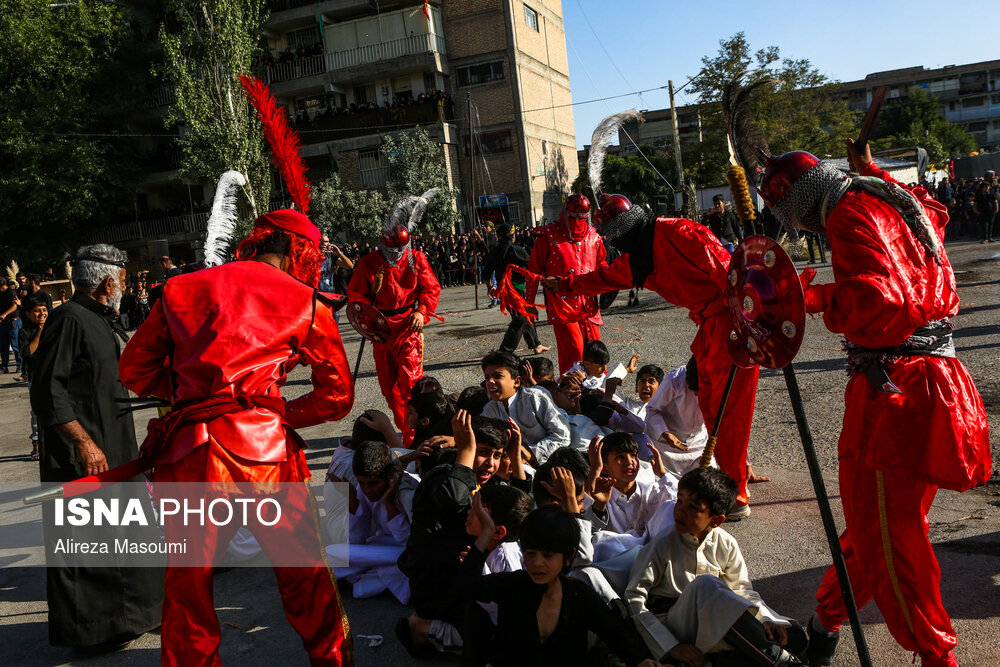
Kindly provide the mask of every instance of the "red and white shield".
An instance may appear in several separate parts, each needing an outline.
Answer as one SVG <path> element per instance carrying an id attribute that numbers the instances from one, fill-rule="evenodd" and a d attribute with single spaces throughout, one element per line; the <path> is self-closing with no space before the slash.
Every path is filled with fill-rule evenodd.
<path id="1" fill-rule="evenodd" d="M 782 247 L 772 239 L 758 235 L 747 237 L 737 246 L 731 260 L 727 277 L 726 303 L 732 317 L 733 327 L 727 342 L 729 353 L 734 363 L 742 367 L 749 367 L 756 363 L 768 368 L 782 368 L 794 359 L 802 343 L 805 323 L 805 311 L 804 296 L 794 264 Z"/>
<path id="2" fill-rule="evenodd" d="M 391 337 L 391 329 L 387 318 L 377 308 L 363 301 L 350 301 L 345 308 L 347 317 L 350 323 L 360 335 L 371 342 L 380 343 L 387 342 Z"/>

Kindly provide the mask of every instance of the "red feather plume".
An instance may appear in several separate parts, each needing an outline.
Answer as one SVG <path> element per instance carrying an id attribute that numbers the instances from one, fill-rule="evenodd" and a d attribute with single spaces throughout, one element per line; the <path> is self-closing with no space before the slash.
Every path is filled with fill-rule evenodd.
<path id="1" fill-rule="evenodd" d="M 255 110 L 263 126 L 264 135 L 272 151 L 272 161 L 281 174 L 292 200 L 296 207 L 303 215 L 307 215 L 311 197 L 311 188 L 305 174 L 307 168 L 299 152 L 300 142 L 296 131 L 290 126 L 287 111 L 283 108 L 278 106 L 267 85 L 255 77 L 240 75 L 239 77 L 246 97 Z"/>

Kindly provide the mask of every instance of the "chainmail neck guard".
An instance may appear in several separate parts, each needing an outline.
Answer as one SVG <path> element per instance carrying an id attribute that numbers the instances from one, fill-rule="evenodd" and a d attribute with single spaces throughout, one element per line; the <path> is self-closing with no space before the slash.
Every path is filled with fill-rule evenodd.
<path id="1" fill-rule="evenodd" d="M 607 236 L 603 238 L 622 253 L 627 254 L 634 287 L 642 287 L 653 270 L 653 237 L 655 225 L 653 217 L 648 214 L 642 206 L 634 206 L 627 213 L 618 216 L 615 220 L 638 211 L 628 229 L 610 242 Z"/>
<path id="2" fill-rule="evenodd" d="M 396 265 L 401 260 L 403 256 L 410 247 L 410 244 L 399 248 L 392 248 L 387 246 L 383 243 L 380 243 L 378 247 L 379 250 L 382 255 L 390 265 Z"/>
<path id="3" fill-rule="evenodd" d="M 646 215 L 644 208 L 639 205 L 634 205 L 627 211 L 622 213 L 601 225 L 599 229 L 599 232 L 605 241 L 613 241 L 623 235 L 628 233 L 636 224 L 640 224 L 645 219 Z"/>
<path id="4" fill-rule="evenodd" d="M 794 183 L 787 193 L 772 210 L 774 215 L 788 230 L 799 228 L 818 233 L 824 233 L 825 213 L 833 209 L 851 185 L 851 178 L 836 168 L 821 162 L 807 172 Z"/>

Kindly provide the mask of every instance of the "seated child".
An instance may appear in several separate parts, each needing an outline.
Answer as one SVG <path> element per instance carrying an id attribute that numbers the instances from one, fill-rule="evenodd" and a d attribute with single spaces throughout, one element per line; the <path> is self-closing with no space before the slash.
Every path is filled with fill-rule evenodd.
<path id="1" fill-rule="evenodd" d="M 544 507 L 534 511 L 525 519 L 521 533 L 521 545 L 525 561 L 525 570 L 482 576 L 487 546 L 493 538 L 494 528 L 492 519 L 477 496 L 472 504 L 481 524 L 481 533 L 466 557 L 461 572 L 462 582 L 470 598 L 482 602 L 496 602 L 498 621 L 492 646 L 472 648 L 480 655 L 489 655 L 489 663 L 498 667 L 529 665 L 577 665 L 587 663 L 588 630 L 610 645 L 627 664 L 651 667 L 659 664 L 649 658 L 640 642 L 633 641 L 634 633 L 625 620 L 616 615 L 586 584 L 566 577 L 580 540 L 578 523 L 570 516 L 556 507 Z"/>
<path id="2" fill-rule="evenodd" d="M 595 532 L 606 528 L 606 522 L 598 519 L 586 505 L 584 489 L 590 468 L 586 458 L 579 452 L 565 446 L 555 451 L 547 462 L 538 469 L 531 486 L 537 507 L 557 506 L 576 520 L 580 530 L 580 541 L 572 563 L 570 576 L 585 582 L 607 603 L 617 600 L 621 604 L 620 598 L 624 590 L 631 564 L 624 568 L 624 576 L 619 576 L 614 571 L 610 573 L 612 578 L 625 579 L 614 586 L 605 571 L 595 565 L 592 538 Z"/>
<path id="3" fill-rule="evenodd" d="M 521 526 L 525 517 L 534 509 L 534 502 L 528 494 L 513 487 L 496 484 L 486 484 L 475 497 L 480 498 L 484 509 L 492 518 L 494 525 L 493 533 L 485 548 L 487 555 L 482 573 L 487 574 L 502 572 L 511 572 L 523 569 L 523 559 L 518 542 Z M 478 607 L 470 607 L 467 613 L 466 622 L 461 633 L 454 627 L 440 628 L 444 631 L 434 636 L 434 640 L 444 647 L 481 644 L 487 638 L 491 640 L 497 620 L 495 604 L 479 603 Z M 466 521 L 466 529 L 470 542 L 475 541 L 483 530 L 477 513 L 470 507 Z M 485 664 L 484 657 L 466 661 Z M 468 638 L 470 634 L 479 638 L 465 643 L 462 638 Z M 456 587 L 456 595 L 464 596 L 464 591 Z"/>
<path id="4" fill-rule="evenodd" d="M 346 550 L 343 545 L 332 545 L 326 548 L 331 558 L 348 556 L 349 566 L 335 568 L 335 575 L 353 584 L 353 594 L 355 598 L 373 597 L 387 589 L 403 604 L 409 603 L 409 583 L 396 564 L 409 537 L 413 494 L 418 482 L 416 477 L 394 467 L 391 453 L 385 442 L 365 441 L 356 446 L 352 466 L 357 483 L 351 487 L 349 503 L 349 546 Z"/>
<path id="5" fill-rule="evenodd" d="M 631 412 L 641 419 L 645 420 L 647 407 L 657 390 L 664 377 L 664 372 L 659 366 L 652 364 L 646 364 L 639 369 L 636 375 L 636 383 L 635 388 L 638 399 L 619 395 L 618 402 Z"/>
<path id="6" fill-rule="evenodd" d="M 492 351 L 484 357 L 481 364 L 490 401 L 482 411 L 483 416 L 501 420 L 514 419 L 520 430 L 523 444 L 531 451 L 538 463 L 542 463 L 553 450 L 570 444 L 570 429 L 566 418 L 554 403 L 548 392 L 540 388 L 521 386 L 522 363 L 513 353 L 502 351 Z"/>
<path id="7" fill-rule="evenodd" d="M 728 475 L 714 468 L 698 468 L 686 474 L 679 482 L 679 496 L 674 508 L 674 528 L 655 537 L 643 553 L 645 560 L 634 564 L 626 595 L 630 611 L 650 651 L 661 660 L 684 661 L 691 664 L 703 664 L 705 654 L 725 650 L 723 642 L 743 656 L 740 664 L 785 666 L 805 664 L 792 655 L 805 648 L 805 634 L 800 627 L 772 611 L 752 588 L 742 554 L 736 540 L 720 527 L 726 514 L 736 501 L 736 484 Z"/>
<path id="8" fill-rule="evenodd" d="M 464 616 L 464 602 L 453 594 L 453 582 L 460 566 L 460 555 L 468 545 L 465 523 L 473 492 L 489 481 L 498 468 L 502 453 L 507 445 L 507 425 L 497 420 L 472 416 L 460 409 L 452 423 L 455 446 L 455 462 L 426 469 L 413 497 L 410 537 L 398 562 L 399 569 L 409 578 L 413 614 L 408 618 L 401 618 L 396 627 L 396 635 L 413 658 L 435 652 L 429 641 L 429 635 L 443 622 L 461 628 Z"/>
<path id="9" fill-rule="evenodd" d="M 429 391 L 422 393 L 413 393 L 408 401 L 406 416 L 408 427 L 414 431 L 413 448 L 417 448 L 422 443 L 429 438 L 436 435 L 450 434 L 450 422 L 452 415 L 448 402 L 443 394 Z"/>
<path id="10" fill-rule="evenodd" d="M 386 436 L 372 425 L 378 423 L 378 411 L 370 410 L 362 414 L 353 422 L 351 438 L 341 438 L 340 443 L 334 450 L 328 469 L 323 491 L 325 514 L 324 520 L 327 531 L 328 544 L 348 544 L 348 487 L 357 483 L 353 471 L 354 444 L 369 441 L 387 442 Z M 392 423 L 383 415 L 386 422 Z"/>
<path id="11" fill-rule="evenodd" d="M 650 446 L 652 474 L 646 472 L 640 465 L 636 440 L 632 435 L 625 433 L 614 433 L 599 440 L 595 439 L 588 451 L 591 468 L 586 490 L 594 501 L 591 509 L 598 518 L 608 523 L 603 535 L 595 535 L 595 560 L 603 561 L 646 541 L 647 535 L 654 535 L 665 527 L 663 517 L 670 513 L 668 503 L 676 499 L 677 477 L 666 471 L 655 448 Z M 601 492 L 597 486 L 597 480 L 603 473 L 614 481 L 609 492 Z"/>
<path id="12" fill-rule="evenodd" d="M 698 401 L 698 380 L 694 357 L 690 358 L 688 365 L 679 367 L 666 375 L 659 384 L 653 396 L 646 405 L 646 432 L 661 454 L 665 468 L 680 476 L 697 467 L 709 436 Z"/>
<path id="13" fill-rule="evenodd" d="M 530 370 L 530 375 L 526 372 L 522 382 L 527 386 L 533 386 L 548 380 L 555 380 L 555 373 L 554 366 L 551 360 L 546 357 L 534 356 L 524 361 L 527 366 L 526 371 Z"/>
<path id="14" fill-rule="evenodd" d="M 567 374 L 584 373 L 583 385 L 584 389 L 596 389 L 603 390 L 607 376 L 607 367 L 610 361 L 610 354 L 605 343 L 598 340 L 585 342 L 582 355 L 582 360 L 573 364 Z"/>
<path id="15" fill-rule="evenodd" d="M 564 375 L 560 380 L 558 387 L 552 396 L 556 405 L 563 413 L 568 423 L 570 431 L 570 439 L 569 446 L 580 452 L 585 452 L 592 439 L 603 434 L 601 428 L 589 417 L 582 413 L 581 404 L 582 394 L 574 376 Z"/>
<path id="16" fill-rule="evenodd" d="M 490 398 L 486 390 L 483 386 L 471 386 L 464 389 L 459 395 L 456 406 L 456 410 L 464 410 L 470 414 L 477 415 L 482 414 L 483 410 L 490 400 Z"/>

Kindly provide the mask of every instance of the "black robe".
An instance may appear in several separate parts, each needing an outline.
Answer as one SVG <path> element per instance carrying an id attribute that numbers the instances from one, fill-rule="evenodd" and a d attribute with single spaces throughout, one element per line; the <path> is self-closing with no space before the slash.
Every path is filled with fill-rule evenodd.
<path id="1" fill-rule="evenodd" d="M 104 453 L 110 468 L 136 458 L 138 450 L 131 412 L 122 413 L 123 404 L 116 401 L 129 397 L 117 374 L 121 341 L 112 328 L 113 311 L 80 292 L 50 315 L 33 359 L 31 403 L 39 421 L 41 482 L 66 482 L 88 474 L 76 457 L 75 448 L 61 437 L 55 426 L 76 420 Z M 161 568 L 91 567 L 48 567 L 46 572 L 50 643 L 54 645 L 89 646 L 128 639 L 160 625 L 164 573 Z M 45 504 L 43 516 L 46 533 L 51 535 L 51 503 Z"/>

